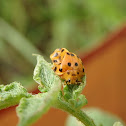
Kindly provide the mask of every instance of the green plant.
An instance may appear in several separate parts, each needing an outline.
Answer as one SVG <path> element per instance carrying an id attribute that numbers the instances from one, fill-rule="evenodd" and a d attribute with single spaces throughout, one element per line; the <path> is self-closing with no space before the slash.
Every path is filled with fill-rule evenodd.
<path id="1" fill-rule="evenodd" d="M 19 83 L 18 82 L 14 82 L 10 84 L 5 86 L 3 85 L 0 86 L 0 109 L 3 109 L 13 105 L 15 105 L 19 103 L 19 105 L 16 109 L 19 120 L 18 126 L 28 126 L 33 123 L 45 113 L 51 108 L 49 107 L 54 107 L 58 109 L 60 109 L 69 113 L 75 117 L 79 120 L 86 126 L 96 126 L 97 122 L 97 120 L 93 122 L 93 118 L 94 120 L 96 119 L 89 116 L 84 112 L 80 109 L 86 104 L 87 104 L 87 101 L 84 95 L 81 94 L 82 91 L 86 83 L 86 76 L 83 77 L 83 82 L 79 85 L 64 85 L 61 80 L 58 76 L 54 74 L 53 70 L 51 69 L 52 65 L 44 60 L 44 58 L 40 55 L 34 55 L 37 56 L 37 64 L 35 68 L 34 73 L 33 79 L 39 84 L 38 89 L 42 92 L 34 95 L 30 93 L 28 93 L 26 89 Z M 121 124 L 119 123 L 115 123 L 114 126 L 121 126 Z M 62 85 L 63 87 L 62 91 L 61 89 Z M 100 125 L 104 125 L 104 123 Z"/>

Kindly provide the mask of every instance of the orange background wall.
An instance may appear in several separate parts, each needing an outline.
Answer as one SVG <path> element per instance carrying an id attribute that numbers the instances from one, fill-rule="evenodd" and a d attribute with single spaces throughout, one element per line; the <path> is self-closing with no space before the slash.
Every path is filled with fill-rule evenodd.
<path id="1" fill-rule="evenodd" d="M 126 122 L 126 34 L 125 32 L 125 36 L 121 38 L 115 40 L 115 43 L 112 44 L 104 50 L 103 50 L 90 58 L 89 60 L 85 60 L 85 65 L 87 76 L 87 85 L 83 91 L 86 96 L 88 100 L 88 106 L 94 106 L 99 107 L 114 113 L 118 115 L 124 119 Z"/>
<path id="2" fill-rule="evenodd" d="M 104 45 L 95 50 L 91 53 L 87 55 L 83 56 L 84 55 L 81 56 L 83 61 L 84 61 L 86 73 L 87 75 L 87 84 L 83 92 L 86 96 L 88 100 L 88 105 L 86 106 L 93 106 L 102 108 L 118 115 L 119 116 L 126 122 L 126 27 L 125 27 L 110 37 L 106 40 Z M 32 126 L 48 126 L 52 125 L 57 126 L 64 126 L 65 120 L 67 116 L 68 115 L 64 112 L 60 110 L 55 109 L 51 108 L 48 113 L 43 116 L 44 117 L 40 119 Z M 3 126 L 14 126 L 17 124 L 18 120 L 17 115 L 16 117 L 15 107 L 13 107 L 8 109 L 0 111 L 0 125 Z"/>

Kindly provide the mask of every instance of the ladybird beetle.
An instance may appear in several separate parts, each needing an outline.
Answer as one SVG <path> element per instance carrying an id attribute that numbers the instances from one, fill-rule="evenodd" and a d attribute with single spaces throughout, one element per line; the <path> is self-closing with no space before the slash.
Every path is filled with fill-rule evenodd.
<path id="1" fill-rule="evenodd" d="M 56 74 L 57 75 L 61 77 L 61 79 L 65 80 L 66 84 L 79 84 L 77 83 L 82 82 L 82 78 L 85 74 L 84 68 L 83 64 L 81 60 L 77 55 L 73 53 L 68 51 L 67 49 L 63 48 L 58 48 L 60 49 L 56 49 L 50 56 L 51 59 L 53 63 L 53 67 L 52 68 Z"/>

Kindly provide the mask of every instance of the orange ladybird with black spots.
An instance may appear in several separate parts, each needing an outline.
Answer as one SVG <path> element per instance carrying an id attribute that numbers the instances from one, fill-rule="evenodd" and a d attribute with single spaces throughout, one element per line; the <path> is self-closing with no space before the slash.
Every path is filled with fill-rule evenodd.
<path id="1" fill-rule="evenodd" d="M 61 79 L 65 80 L 66 84 L 79 84 L 77 83 L 82 82 L 82 78 L 85 74 L 84 68 L 83 64 L 81 60 L 77 55 L 73 53 L 68 51 L 67 49 L 63 48 L 58 48 L 60 49 L 56 49 L 50 56 L 51 59 L 53 63 L 53 68 L 52 68 L 56 74 L 57 75 L 61 77 Z"/>

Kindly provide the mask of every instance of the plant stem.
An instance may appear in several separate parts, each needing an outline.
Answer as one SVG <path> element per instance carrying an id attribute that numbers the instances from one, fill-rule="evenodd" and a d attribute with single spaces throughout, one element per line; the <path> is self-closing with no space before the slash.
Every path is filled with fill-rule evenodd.
<path id="1" fill-rule="evenodd" d="M 83 112 L 83 111 L 79 109 L 79 110 L 74 109 L 70 104 L 66 102 L 59 99 L 58 99 L 54 106 L 55 107 L 60 109 L 69 113 L 75 117 L 80 121 L 86 126 L 97 126 L 93 123 L 95 122 L 88 116 L 87 115 L 87 114 Z"/>

